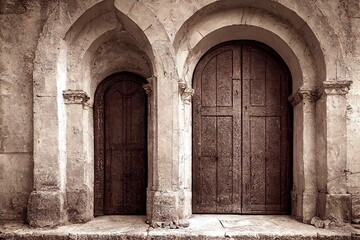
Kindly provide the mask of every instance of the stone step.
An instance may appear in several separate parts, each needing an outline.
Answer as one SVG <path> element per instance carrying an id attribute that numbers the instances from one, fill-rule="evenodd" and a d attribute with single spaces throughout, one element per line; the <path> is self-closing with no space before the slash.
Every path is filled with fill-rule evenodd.
<path id="1" fill-rule="evenodd" d="M 194 215 L 189 221 L 189 227 L 176 229 L 164 228 L 153 228 L 145 223 L 145 216 L 110 216 L 98 217 L 88 223 L 80 224 L 73 224 L 59 227 L 55 229 L 31 229 L 27 225 L 15 223 L 7 223 L 0 226 L 0 240 L 8 239 L 53 240 L 85 240 L 96 239 L 100 240 L 127 239 L 164 239 L 181 240 L 189 239 L 193 240 L 218 239 L 307 239 L 337 239 L 360 240 L 360 232 L 349 225 L 342 228 L 323 229 L 319 229 L 309 225 L 298 222 L 289 216 L 254 216 L 232 215 Z"/>

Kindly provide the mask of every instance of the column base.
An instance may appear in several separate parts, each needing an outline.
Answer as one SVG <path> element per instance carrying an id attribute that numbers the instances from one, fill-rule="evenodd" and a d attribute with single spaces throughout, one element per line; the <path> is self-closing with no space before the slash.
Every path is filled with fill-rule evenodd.
<path id="1" fill-rule="evenodd" d="M 316 216 L 317 211 L 316 213 L 317 192 L 315 191 L 306 191 L 302 192 L 292 191 L 291 193 L 291 197 L 292 215 L 299 221 L 309 224 L 314 216 Z"/>
<path id="2" fill-rule="evenodd" d="M 69 222 L 74 223 L 82 223 L 87 222 L 93 219 L 94 214 L 93 203 L 93 195 L 89 188 L 87 187 L 82 188 L 84 189 L 68 190 L 66 195 L 67 197 L 67 207 L 68 218 Z"/>
<path id="3" fill-rule="evenodd" d="M 342 225 L 345 223 L 349 223 L 351 220 L 351 195 L 349 194 L 327 194 L 326 197 L 326 203 L 325 210 L 324 219 L 328 219 L 332 221 L 337 225 Z"/>
<path id="4" fill-rule="evenodd" d="M 183 218 L 182 209 L 180 209 L 179 198 L 179 193 L 172 191 L 159 191 L 147 190 L 147 221 L 151 226 L 155 228 L 159 227 L 164 228 L 172 228 L 187 227 L 189 223 Z"/>
<path id="5" fill-rule="evenodd" d="M 67 218 L 65 209 L 64 194 L 60 191 L 33 191 L 30 195 L 28 205 L 28 222 L 31 227 L 37 227 L 41 228 L 50 227 L 50 228 L 62 225 L 67 222 Z"/>
<path id="6" fill-rule="evenodd" d="M 360 224 L 360 195 L 352 195 L 352 221 L 353 223 Z"/>

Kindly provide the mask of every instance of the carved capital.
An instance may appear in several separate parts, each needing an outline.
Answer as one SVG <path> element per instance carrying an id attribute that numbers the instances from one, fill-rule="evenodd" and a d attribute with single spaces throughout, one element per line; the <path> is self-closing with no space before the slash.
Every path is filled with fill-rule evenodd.
<path id="1" fill-rule="evenodd" d="M 301 102 L 305 100 L 309 102 L 314 102 L 318 100 L 317 92 L 316 90 L 306 89 L 299 89 L 299 90 L 290 96 L 289 97 L 288 99 L 292 106 L 295 106 Z"/>
<path id="2" fill-rule="evenodd" d="M 186 90 L 187 85 L 185 81 L 182 80 L 178 82 L 179 87 L 180 91 L 180 92 L 184 92 L 185 88 Z"/>
<path id="3" fill-rule="evenodd" d="M 318 89 L 318 95 L 320 98 L 322 94 L 329 95 L 345 95 L 349 92 L 352 81 L 325 81 Z"/>
<path id="4" fill-rule="evenodd" d="M 85 91 L 81 90 L 69 90 L 71 89 L 63 91 L 63 95 L 65 104 L 86 104 L 90 98 Z"/>
<path id="5" fill-rule="evenodd" d="M 190 88 L 186 82 L 181 80 L 181 81 L 178 82 L 179 90 L 181 97 L 182 100 L 190 102 L 194 93 L 194 89 Z"/>
<path id="6" fill-rule="evenodd" d="M 153 85 L 154 85 L 156 81 L 156 77 L 155 76 L 151 76 L 153 77 L 147 78 L 147 82 L 148 82 L 147 84 L 143 85 L 143 87 L 146 93 L 147 94 L 149 95 L 153 90 Z"/>
<path id="7" fill-rule="evenodd" d="M 181 96 L 182 100 L 190 102 L 194 93 L 194 89 L 190 88 L 186 88 L 181 94 Z"/>

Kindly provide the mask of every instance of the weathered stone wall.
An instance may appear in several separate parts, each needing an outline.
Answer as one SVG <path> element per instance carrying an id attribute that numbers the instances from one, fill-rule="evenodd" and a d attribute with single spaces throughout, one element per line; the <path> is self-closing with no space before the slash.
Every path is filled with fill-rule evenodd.
<path id="1" fill-rule="evenodd" d="M 70 220 L 83 221 L 91 219 L 93 174 L 92 103 L 97 84 L 108 75 L 117 71 L 133 71 L 148 79 L 153 75 L 151 95 L 153 133 L 149 148 L 154 162 L 149 173 L 148 216 L 157 221 L 189 217 L 191 213 L 191 87 L 193 70 L 200 57 L 211 47 L 223 41 L 238 39 L 251 39 L 264 42 L 279 52 L 289 66 L 293 76 L 293 92 L 300 94 L 303 99 L 295 108 L 294 187 L 292 194 L 293 215 L 307 222 L 314 215 L 329 217 L 327 206 L 349 204 L 348 194 L 352 194 L 352 220 L 360 221 L 360 166 L 358 158 L 360 149 L 360 103 L 360 0 L 334 0 L 302 1 L 280 0 L 222 0 L 176 1 L 154 0 L 131 1 L 69 0 L 2 0 L 0 4 L 0 56 L 0 220 L 25 220 L 27 204 L 30 192 L 35 189 L 32 200 L 53 194 L 62 199 L 60 208 L 68 208 Z M 349 94 L 313 99 L 311 95 L 325 81 L 353 81 Z M 91 97 L 85 109 L 82 105 L 64 105 L 61 92 L 66 89 L 83 91 Z M 337 217 L 348 219 L 350 214 L 340 211 L 341 206 Z M 347 123 L 335 124 L 343 119 L 345 110 Z M 50 166 L 55 174 L 45 174 Z M 34 164 L 35 157 L 35 184 L 33 175 Z M 80 178 L 76 175 L 79 171 L 84 173 Z"/>
<path id="2" fill-rule="evenodd" d="M 0 1 L 0 220 L 24 220 L 26 217 L 26 207 L 29 195 L 33 187 L 33 110 L 32 106 L 33 98 L 33 67 L 37 42 L 43 26 L 47 18 L 49 13 L 55 6 L 52 1 L 41 1 L 36 0 L 30 1 L 8 0 Z"/>
<path id="3" fill-rule="evenodd" d="M 359 223 L 360 221 L 360 147 L 360 93 L 360 1 L 352 0 L 349 5 L 348 13 L 350 24 L 351 36 L 346 40 L 349 42 L 349 46 L 347 54 L 348 61 L 347 66 L 348 70 L 353 82 L 348 98 L 348 103 L 347 122 L 348 130 L 347 134 L 348 138 L 348 157 L 347 165 L 348 187 L 348 191 L 352 196 L 352 217 L 353 221 Z"/>

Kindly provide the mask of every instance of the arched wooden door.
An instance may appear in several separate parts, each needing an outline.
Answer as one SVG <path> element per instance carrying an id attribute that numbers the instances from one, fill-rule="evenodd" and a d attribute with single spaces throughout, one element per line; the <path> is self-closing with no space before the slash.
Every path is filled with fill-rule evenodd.
<path id="1" fill-rule="evenodd" d="M 257 42 L 242 41 L 229 43 L 213 48 L 201 59 L 196 68 L 193 82 L 195 93 L 193 99 L 193 213 L 233 213 L 256 214 L 289 214 L 290 187 L 291 183 L 291 138 L 290 111 L 287 99 L 289 95 L 291 79 L 288 68 L 279 56 L 271 49 Z"/>
<path id="2" fill-rule="evenodd" d="M 128 73 L 119 73 L 111 76 L 104 80 L 99 86 L 95 94 L 94 113 L 95 162 L 95 181 L 94 185 L 95 203 L 95 216 L 113 214 L 145 214 L 146 210 L 147 164 L 147 96 L 142 86 L 147 83 L 144 79 L 134 74 Z"/>

